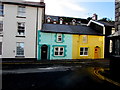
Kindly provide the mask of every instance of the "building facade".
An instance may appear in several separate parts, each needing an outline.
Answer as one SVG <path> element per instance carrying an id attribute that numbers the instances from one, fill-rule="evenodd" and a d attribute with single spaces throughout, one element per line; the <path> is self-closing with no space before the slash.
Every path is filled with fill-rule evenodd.
<path id="1" fill-rule="evenodd" d="M 4 0 L 0 2 L 0 58 L 37 58 L 37 30 L 40 29 L 41 29 L 43 18 L 45 6 L 46 5 L 42 2 L 30 2 L 20 1 Z"/>
<path id="2" fill-rule="evenodd" d="M 113 47 L 112 50 L 110 61 L 110 74 L 113 79 L 117 81 L 120 81 L 120 76 L 119 78 L 120 74 L 119 72 L 118 74 L 118 70 L 120 67 L 120 0 L 115 0 L 115 30 L 116 32 L 110 36 L 111 41 L 113 42 L 112 47 Z"/>
<path id="3" fill-rule="evenodd" d="M 38 60 L 45 60 L 43 59 L 47 60 L 51 60 L 64 59 L 72 59 L 72 36 L 68 34 L 56 33 L 49 33 L 38 31 L 39 36 L 38 34 L 39 39 L 38 48 Z"/>
<path id="4" fill-rule="evenodd" d="M 51 24 L 49 23 L 45 23 L 47 24 L 43 24 L 43 28 L 42 29 L 38 31 L 38 60 L 52 60 L 71 59 L 103 59 L 104 57 L 104 35 L 97 32 L 95 31 L 97 30 L 92 29 L 89 27 L 85 25 L 74 25 L 74 22 L 73 25 L 59 24 L 54 24 L 56 23 Z"/>
<path id="5" fill-rule="evenodd" d="M 105 43 L 104 47 L 105 45 L 104 50 L 104 56 L 105 58 L 109 58 L 110 56 L 110 54 L 112 50 L 111 51 L 112 46 L 111 48 L 112 44 L 111 46 L 112 42 L 111 43 L 110 38 L 108 36 L 115 32 L 114 23 L 115 22 L 110 22 L 100 21 L 96 21 L 90 20 L 90 23 L 89 21 L 88 26 L 94 29 L 98 32 L 103 34 L 105 36 L 104 43 L 105 41 L 104 45 Z"/>
<path id="6" fill-rule="evenodd" d="M 120 0 L 115 0 L 115 30 L 116 32 L 115 33 L 111 35 L 111 39 L 113 42 L 113 46 L 112 55 L 119 57 L 120 57 Z"/>
<path id="7" fill-rule="evenodd" d="M 73 35 L 72 48 L 73 52 L 72 50 L 72 58 L 75 59 L 103 59 L 104 57 L 104 36 L 94 35 Z"/>

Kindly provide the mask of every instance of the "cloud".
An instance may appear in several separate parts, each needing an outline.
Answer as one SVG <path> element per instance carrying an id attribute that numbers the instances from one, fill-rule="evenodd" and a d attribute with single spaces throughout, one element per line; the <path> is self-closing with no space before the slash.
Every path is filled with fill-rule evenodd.
<path id="1" fill-rule="evenodd" d="M 83 6 L 82 8 L 76 1 L 78 0 L 45 0 L 46 6 L 46 14 L 60 16 L 67 16 L 74 17 L 78 17 L 80 16 L 76 15 L 78 12 L 82 12 L 82 13 L 86 12 L 86 10 Z"/>
<path id="2" fill-rule="evenodd" d="M 83 2 L 114 2 L 114 0 L 44 0 L 46 4 L 46 8 L 45 13 L 48 15 L 63 16 L 73 17 L 86 18 L 90 16 L 89 14 L 88 16 L 89 10 L 89 9 L 84 6 L 81 6 L 80 3 Z M 29 1 L 38 1 L 38 2 L 41 0 L 26 0 Z"/>

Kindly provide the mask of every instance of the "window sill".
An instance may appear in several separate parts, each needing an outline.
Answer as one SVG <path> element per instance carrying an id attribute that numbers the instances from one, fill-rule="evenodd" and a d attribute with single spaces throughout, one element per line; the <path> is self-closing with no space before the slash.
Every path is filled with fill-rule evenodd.
<path id="1" fill-rule="evenodd" d="M 15 58 L 25 58 L 25 56 L 15 56 Z"/>
<path id="2" fill-rule="evenodd" d="M 64 56 L 57 55 L 59 56 L 55 55 L 53 56 L 56 57 L 66 57 L 63 55 Z"/>
<path id="3" fill-rule="evenodd" d="M 25 38 L 25 36 L 21 36 L 17 35 L 16 37 L 21 37 Z"/>
<path id="4" fill-rule="evenodd" d="M 4 17 L 4 15 L 0 15 L 2 17 Z"/>
<path id="5" fill-rule="evenodd" d="M 24 16 L 16 16 L 16 18 L 27 18 Z"/>
<path id="6" fill-rule="evenodd" d="M 64 43 L 62 42 L 55 42 L 58 43 Z"/>
<path id="7" fill-rule="evenodd" d="M 3 37 L 3 34 L 0 34 L 1 37 Z"/>
<path id="8" fill-rule="evenodd" d="M 82 56 L 89 56 L 87 55 L 79 55 Z"/>

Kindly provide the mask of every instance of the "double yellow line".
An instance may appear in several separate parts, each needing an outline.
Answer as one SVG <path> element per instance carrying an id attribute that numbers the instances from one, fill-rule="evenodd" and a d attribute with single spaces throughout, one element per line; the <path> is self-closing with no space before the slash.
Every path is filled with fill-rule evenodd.
<path id="1" fill-rule="evenodd" d="M 109 70 L 109 68 L 104 69 L 102 68 L 96 68 L 98 69 L 94 69 L 94 74 L 100 79 L 105 80 L 111 83 L 120 87 L 120 83 L 119 83 L 108 78 L 100 74 L 99 72 L 104 72 L 104 70 Z"/>

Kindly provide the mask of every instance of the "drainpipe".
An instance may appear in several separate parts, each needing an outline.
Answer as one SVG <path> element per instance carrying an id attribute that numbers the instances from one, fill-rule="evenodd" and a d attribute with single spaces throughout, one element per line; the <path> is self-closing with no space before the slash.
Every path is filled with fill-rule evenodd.
<path id="1" fill-rule="evenodd" d="M 35 58 L 37 58 L 37 54 L 38 44 L 37 46 L 38 42 L 38 37 L 37 39 L 38 35 L 38 10 L 39 8 L 37 6 L 36 18 L 36 43 L 35 54 Z"/>
<path id="2" fill-rule="evenodd" d="M 103 56 L 105 59 L 105 47 L 106 49 L 105 44 L 106 38 L 105 40 L 106 36 L 105 37 L 104 35 L 104 39 L 103 46 L 104 44 L 103 53 L 104 51 Z M 105 35 L 105 26 L 103 26 L 103 34 Z"/>

